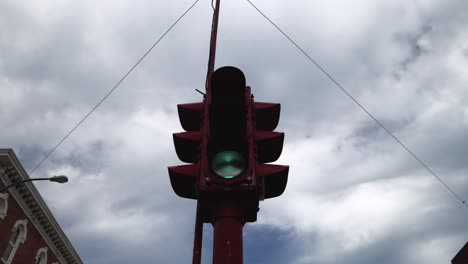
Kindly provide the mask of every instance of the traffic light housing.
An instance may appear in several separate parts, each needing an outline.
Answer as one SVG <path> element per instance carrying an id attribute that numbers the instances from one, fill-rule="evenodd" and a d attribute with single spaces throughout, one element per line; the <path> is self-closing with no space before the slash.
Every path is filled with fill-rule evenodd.
<path id="1" fill-rule="evenodd" d="M 284 140 L 284 133 L 272 131 L 277 127 L 279 121 L 281 106 L 277 103 L 254 102 L 253 106 L 254 114 L 253 118 L 255 131 L 254 134 L 256 153 L 255 175 L 258 181 L 259 197 L 262 200 L 276 197 L 282 194 L 286 187 L 288 176 L 289 166 L 266 164 L 277 160 L 280 156 L 282 151 Z"/>
<path id="2" fill-rule="evenodd" d="M 246 189 L 255 189 L 254 183 L 251 176 L 253 169 L 254 159 L 250 149 L 252 145 L 251 141 L 252 127 L 249 119 L 250 115 L 249 107 L 250 105 L 250 90 L 245 84 L 245 76 L 239 69 L 232 67 L 223 67 L 214 72 L 211 81 L 211 89 L 207 99 L 204 127 L 204 140 L 202 143 L 202 163 L 201 165 L 203 174 L 199 182 L 199 192 L 239 191 Z"/>
<path id="3" fill-rule="evenodd" d="M 184 198 L 197 199 L 202 205 L 203 218 L 205 222 L 210 222 L 213 214 L 213 206 L 219 199 L 226 199 L 239 201 L 244 209 L 246 223 L 256 221 L 259 200 L 271 198 L 281 195 L 286 187 L 288 175 L 288 166 L 266 164 L 276 161 L 281 154 L 284 140 L 284 133 L 272 131 L 278 126 L 280 111 L 280 104 L 272 103 L 255 102 L 250 87 L 246 85 L 245 77 L 241 70 L 230 66 L 217 69 L 211 77 L 209 88 L 203 102 L 178 105 L 179 118 L 182 126 L 186 132 L 173 134 L 174 143 L 178 157 L 182 161 L 191 164 L 169 167 L 169 174 L 172 186 L 176 194 Z"/>
<path id="4" fill-rule="evenodd" d="M 173 139 L 177 155 L 181 161 L 193 164 L 169 167 L 168 170 L 172 187 L 174 191 L 178 196 L 191 199 L 197 199 L 196 183 L 200 173 L 200 147 L 202 134 L 201 130 L 204 102 L 198 102 L 200 103 L 180 104 L 178 106 L 179 119 L 183 129 L 188 132 L 174 133 L 173 135 Z"/>

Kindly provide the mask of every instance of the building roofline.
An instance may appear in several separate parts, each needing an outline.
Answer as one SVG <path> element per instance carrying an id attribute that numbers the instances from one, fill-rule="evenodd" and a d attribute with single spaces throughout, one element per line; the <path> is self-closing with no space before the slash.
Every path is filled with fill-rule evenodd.
<path id="1" fill-rule="evenodd" d="M 452 263 L 460 258 L 464 256 L 468 256 L 468 242 L 466 242 L 466 243 L 455 256 L 452 260 Z"/>
<path id="2" fill-rule="evenodd" d="M 68 239 L 53 215 L 42 197 L 32 182 L 28 182 L 19 186 L 11 187 L 9 191 L 15 198 L 19 204 L 25 206 L 23 210 L 31 212 L 28 216 L 49 245 L 51 249 L 55 252 L 58 258 L 63 260 L 66 263 L 73 263 L 82 264 L 83 262 Z M 28 173 L 24 169 L 16 155 L 12 149 L 0 149 L 0 163 L 8 168 L 14 168 L 14 170 L 4 171 L 2 174 L 7 177 L 0 177 L 5 184 L 9 184 L 13 181 L 29 179 Z"/>

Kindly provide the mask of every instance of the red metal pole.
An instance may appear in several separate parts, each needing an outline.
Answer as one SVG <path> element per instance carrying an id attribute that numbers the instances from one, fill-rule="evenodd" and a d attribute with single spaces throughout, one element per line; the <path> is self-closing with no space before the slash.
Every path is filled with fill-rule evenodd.
<path id="1" fill-rule="evenodd" d="M 211 77 L 214 71 L 215 60 L 216 52 L 217 37 L 218 27 L 219 18 L 220 4 L 220 0 L 216 0 L 216 6 L 214 11 L 211 34 L 210 49 L 208 67 L 208 71 L 206 83 L 206 92 L 209 97 L 210 95 L 211 81 Z"/>
<path id="2" fill-rule="evenodd" d="M 200 206 L 200 202 L 197 201 L 196 218 L 195 224 L 194 239 L 193 256 L 192 263 L 195 264 L 201 264 L 202 243 L 203 233 L 203 222 L 201 221 Z"/>
<path id="3" fill-rule="evenodd" d="M 233 201 L 220 201 L 215 209 L 214 220 L 213 260 L 213 264 L 243 264 L 243 258 L 243 216 L 240 204 Z"/>
<path id="4" fill-rule="evenodd" d="M 206 88 L 207 100 L 210 101 L 211 93 L 211 77 L 214 71 L 215 60 L 216 50 L 217 36 L 219 16 L 220 4 L 220 0 L 216 0 L 216 5 L 213 16 L 212 28 L 211 33 L 210 48 L 208 65 L 208 69 L 206 83 Z M 192 264 L 200 264 L 201 262 L 202 249 L 203 229 L 203 222 L 201 218 L 200 207 L 200 201 L 197 201 L 197 206 L 195 226 L 194 237 L 194 242 Z"/>
<path id="5" fill-rule="evenodd" d="M 214 220 L 213 224 L 214 228 L 213 255 L 213 264 L 243 264 L 243 215 L 240 204 L 234 201 L 224 200 L 219 201 L 214 209 Z M 216 6 L 213 19 L 211 39 L 206 86 L 207 100 L 209 104 L 211 100 L 211 77 L 214 71 L 218 27 L 220 6 L 220 0 L 216 0 Z"/>

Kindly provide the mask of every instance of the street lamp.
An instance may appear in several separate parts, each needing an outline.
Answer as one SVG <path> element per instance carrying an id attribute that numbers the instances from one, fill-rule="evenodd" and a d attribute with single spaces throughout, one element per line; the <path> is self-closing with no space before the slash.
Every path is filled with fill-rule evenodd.
<path id="1" fill-rule="evenodd" d="M 26 182 L 35 181 L 47 180 L 53 182 L 61 183 L 65 183 L 68 182 L 68 178 L 67 177 L 63 175 L 58 175 L 60 176 L 55 176 L 47 178 L 35 178 L 23 180 L 16 182 L 12 183 L 9 185 L 1 189 L 0 192 L 2 192 L 13 186 Z"/>

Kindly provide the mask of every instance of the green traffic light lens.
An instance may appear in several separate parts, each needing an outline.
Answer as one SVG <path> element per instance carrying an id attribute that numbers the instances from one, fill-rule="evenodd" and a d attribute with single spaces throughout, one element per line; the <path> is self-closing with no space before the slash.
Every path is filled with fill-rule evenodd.
<path id="1" fill-rule="evenodd" d="M 221 177 L 226 179 L 230 179 L 238 177 L 246 168 L 246 163 L 245 159 L 239 152 L 235 151 L 223 151 L 218 153 L 213 157 L 212 164 L 212 169 L 214 173 Z"/>

